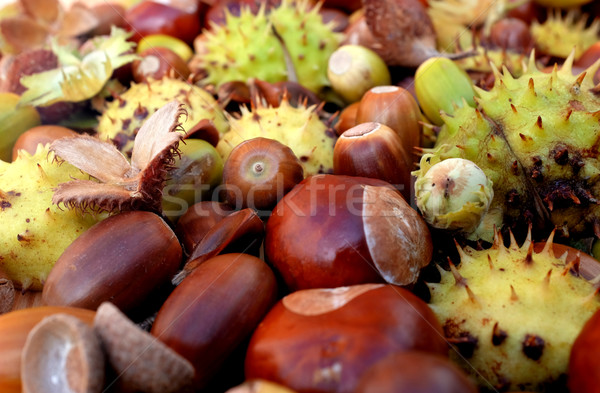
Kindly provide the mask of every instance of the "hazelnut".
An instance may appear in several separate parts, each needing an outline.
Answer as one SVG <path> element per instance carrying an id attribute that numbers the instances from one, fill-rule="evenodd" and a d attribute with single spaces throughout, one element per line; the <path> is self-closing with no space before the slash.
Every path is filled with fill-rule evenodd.
<path id="1" fill-rule="evenodd" d="M 371 122 L 360 124 L 344 132 L 337 141 L 334 148 L 333 164 L 334 168 L 334 174 L 339 175 L 360 176 L 383 180 L 390 183 L 400 190 L 406 200 L 410 200 L 412 158 L 404 149 L 402 141 L 396 132 L 389 127 L 380 123 Z"/>
<path id="2" fill-rule="evenodd" d="M 419 123 L 421 119 L 421 112 L 419 106 L 410 92 L 400 87 L 399 86 L 376 86 L 366 92 L 360 101 L 356 115 L 356 124 L 371 122 L 375 122 L 383 124 L 394 130 L 399 136 L 402 142 L 404 150 L 411 158 L 417 158 L 414 148 L 420 146 L 421 132 L 421 127 Z"/>

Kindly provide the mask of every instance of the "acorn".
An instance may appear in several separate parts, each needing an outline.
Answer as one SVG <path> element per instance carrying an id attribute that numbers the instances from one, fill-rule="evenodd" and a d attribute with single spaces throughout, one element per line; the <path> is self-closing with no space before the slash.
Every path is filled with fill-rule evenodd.
<path id="1" fill-rule="evenodd" d="M 245 141 L 233 149 L 224 166 L 223 173 L 223 183 L 225 187 L 224 196 L 225 201 L 239 209 L 249 207 L 259 210 L 269 210 L 289 191 L 304 178 L 304 172 L 299 160 L 290 148 L 275 140 L 261 137 Z"/>
<path id="2" fill-rule="evenodd" d="M 337 49 L 330 57 L 328 63 L 328 77 L 332 87 L 344 100 L 350 103 L 360 100 L 364 93 L 374 86 L 387 85 L 391 84 L 391 76 L 386 64 L 378 54 L 371 50 L 363 46 L 357 45 L 344 45 Z"/>
<path id="3" fill-rule="evenodd" d="M 411 165 L 411 157 L 404 149 L 401 138 L 389 127 L 380 123 L 371 122 L 360 124 L 344 132 L 337 141 L 334 150 L 334 174 L 339 175 L 359 176 L 373 178 L 387 181 L 400 190 L 407 201 L 410 197 Z"/>
<path id="4" fill-rule="evenodd" d="M 418 104 L 409 91 L 397 86 L 386 85 L 375 87 L 366 92 L 362 98 L 358 107 L 356 115 L 356 124 L 371 122 L 375 122 L 384 124 L 394 130 L 400 137 L 403 145 L 404 151 L 410 155 L 414 152 L 414 149 L 420 145 L 421 133 L 421 127 L 419 123 L 422 117 L 420 109 Z"/>

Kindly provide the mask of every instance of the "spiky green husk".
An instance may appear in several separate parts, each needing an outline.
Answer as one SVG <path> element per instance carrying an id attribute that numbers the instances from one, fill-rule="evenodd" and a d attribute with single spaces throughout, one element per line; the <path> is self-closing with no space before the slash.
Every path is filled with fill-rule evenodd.
<path id="1" fill-rule="evenodd" d="M 225 134 L 217 146 L 217 150 L 225 161 L 235 146 L 246 140 L 258 137 L 274 139 L 291 148 L 294 153 L 300 160 L 303 167 L 305 176 L 321 173 L 331 173 L 333 169 L 333 149 L 336 138 L 330 127 L 320 120 L 315 106 L 307 108 L 301 105 L 297 107 L 291 106 L 287 100 L 283 100 L 278 108 L 259 106 L 250 110 L 243 108 L 240 118 L 230 117 L 230 131 Z"/>
<path id="2" fill-rule="evenodd" d="M 559 57 L 566 58 L 575 47 L 575 59 L 577 59 L 591 46 L 599 40 L 598 34 L 600 30 L 600 20 L 596 20 L 588 27 L 586 27 L 587 19 L 587 15 L 579 16 L 578 12 L 574 10 L 569 11 L 563 19 L 560 10 L 557 9 L 554 13 L 550 12 L 546 21 L 541 24 L 535 20 L 531 25 L 530 30 L 538 49 L 544 53 Z"/>
<path id="3" fill-rule="evenodd" d="M 600 146 L 600 99 L 594 92 L 592 79 L 599 62 L 578 77 L 571 74 L 573 56 L 569 57 L 559 72 L 556 67 L 552 73 L 544 73 L 536 69 L 533 54 L 524 74 L 514 79 L 505 68 L 503 75 L 495 69 L 495 86 L 488 92 L 478 89 L 477 109 L 465 105 L 454 112 L 452 116 L 443 115 L 444 124 L 438 136 L 436 147 L 429 152 L 441 160 L 453 157 L 465 158 L 476 163 L 494 184 L 494 198 L 490 207 L 491 216 L 487 218 L 486 231 L 474 235 L 491 242 L 493 225 L 499 228 L 506 222 L 514 228 L 522 227 L 522 221 L 533 221 L 537 226 L 558 227 L 566 234 L 588 235 L 600 221 L 600 176 L 599 150 Z M 423 176 L 422 171 L 417 171 L 416 176 Z"/>
<path id="4" fill-rule="evenodd" d="M 201 88 L 180 80 L 165 77 L 159 80 L 153 80 L 146 83 L 134 84 L 123 94 L 109 104 L 100 119 L 98 126 L 98 137 L 102 140 L 112 140 L 120 151 L 130 156 L 132 151 L 134 140 L 140 127 L 145 120 L 160 108 L 172 100 L 176 100 L 186 105 L 187 111 L 187 119 L 182 125 L 183 130 L 189 131 L 203 119 L 208 119 L 212 121 L 218 131 L 222 134 L 228 130 L 229 126 L 223 112 L 212 95 Z"/>
<path id="5" fill-rule="evenodd" d="M 523 62 L 527 60 L 526 56 L 518 53 L 497 49 L 486 49 L 482 47 L 478 47 L 474 50 L 478 51 L 478 55 L 458 60 L 455 61 L 462 69 L 470 71 L 485 72 L 492 72 L 492 64 L 498 68 L 506 67 L 514 77 L 518 77 L 523 74 L 524 69 Z"/>
<path id="6" fill-rule="evenodd" d="M 327 77 L 327 64 L 329 57 L 341 42 L 341 35 L 333 32 L 333 22 L 324 24 L 319 13 L 319 6 L 312 7 L 307 0 L 283 0 L 279 6 L 272 9 L 267 16 L 263 5 L 255 16 L 247 7 L 242 9 L 239 18 L 226 12 L 226 25 L 212 25 L 211 30 L 203 33 L 206 39 L 203 43 L 205 51 L 198 58 L 200 67 L 209 73 L 202 83 L 220 85 L 227 82 L 240 80 L 244 82 L 251 78 L 257 78 L 271 83 L 287 80 L 288 74 L 283 46 L 289 53 L 299 83 L 316 93 L 329 84 Z M 282 38 L 284 47 L 275 34 L 273 27 Z"/>
<path id="7" fill-rule="evenodd" d="M 47 147 L 40 146 L 33 157 L 21 149 L 17 159 L 11 164 L 1 162 L 0 171 L 0 220 L 2 227 L 0 234 L 0 266 L 18 286 L 24 289 L 29 288 L 41 291 L 43 283 L 57 259 L 71 242 L 92 225 L 100 220 L 102 216 L 82 215 L 74 211 L 60 208 L 52 203 L 53 190 L 61 183 L 69 181 L 75 178 L 87 180 L 88 176 L 69 164 L 53 162 L 53 154 L 49 152 Z"/>
<path id="8" fill-rule="evenodd" d="M 556 257 L 552 250 L 552 239 L 548 240 L 544 249 L 538 253 L 534 252 L 530 236 L 520 248 L 512 236 L 510 245 L 507 249 L 498 235 L 491 249 L 478 251 L 471 248 L 459 249 L 461 260 L 459 267 L 451 266 L 451 273 L 440 268 L 441 280 L 440 284 L 429 284 L 431 295 L 431 306 L 444 328 L 446 337 L 456 345 L 457 351 L 450 351 L 451 358 L 461 365 L 485 387 L 503 390 L 542 390 L 566 375 L 571 346 L 586 321 L 600 306 L 600 301 L 592 284 L 577 274 L 578 259 L 567 260 L 567 254 Z"/>

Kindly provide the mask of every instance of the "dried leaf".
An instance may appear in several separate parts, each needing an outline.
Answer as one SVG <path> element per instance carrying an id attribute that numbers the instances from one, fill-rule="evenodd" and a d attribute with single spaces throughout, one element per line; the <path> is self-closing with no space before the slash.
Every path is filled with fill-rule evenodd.
<path id="1" fill-rule="evenodd" d="M 42 47 L 45 43 L 49 34 L 47 29 L 34 20 L 23 16 L 17 16 L 12 18 L 8 18 L 0 21 L 0 32 L 5 42 L 18 52 Z"/>
<path id="2" fill-rule="evenodd" d="M 38 21 L 47 26 L 55 22 L 58 18 L 62 10 L 58 0 L 20 0 L 20 3 L 25 12 L 35 20 Z"/>

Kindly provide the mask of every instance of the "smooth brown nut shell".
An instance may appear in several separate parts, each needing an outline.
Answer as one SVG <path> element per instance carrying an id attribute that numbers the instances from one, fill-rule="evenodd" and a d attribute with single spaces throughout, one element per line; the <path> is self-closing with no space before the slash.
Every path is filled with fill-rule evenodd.
<path id="1" fill-rule="evenodd" d="M 74 241 L 61 255 L 49 275 L 43 289 L 43 301 L 48 305 L 60 305 L 96 309 L 103 301 L 110 301 L 125 311 L 139 304 L 156 288 L 168 282 L 176 272 L 181 262 L 182 250 L 175 234 L 161 218 L 153 213 L 141 211 L 131 211 L 122 213 L 109 217 L 90 228 Z"/>
<path id="2" fill-rule="evenodd" d="M 332 289 L 301 290 L 285 297 L 269 313 L 253 334 L 247 353 L 245 365 L 246 379 L 262 378 L 284 385 L 298 392 L 354 392 L 360 375 L 379 360 L 397 351 L 412 350 L 426 351 L 446 356 L 448 348 L 444 340 L 442 328 L 434 314 L 424 302 L 408 291 L 396 286 L 380 284 L 366 284 Z"/>
<path id="3" fill-rule="evenodd" d="M 600 311 L 597 311 L 586 323 L 576 339 L 572 347 L 569 361 L 568 380 L 568 386 L 571 392 L 584 393 L 596 393 L 600 392 L 600 359 L 598 356 L 600 349 Z"/>
<path id="4" fill-rule="evenodd" d="M 151 331 L 152 334 L 192 363 L 196 372 L 194 383 L 197 389 L 204 386 L 219 369 L 225 359 L 245 339 L 251 334 L 275 301 L 277 289 L 274 274 L 262 260 L 247 254 L 223 254 L 208 260 L 200 265 L 176 287 L 159 311 Z"/>
<path id="5" fill-rule="evenodd" d="M 203 201 L 190 206 L 187 210 L 179 219 L 176 226 L 175 231 L 185 250 L 189 255 L 193 250 L 197 244 L 201 242 L 210 229 L 225 217 L 233 212 L 233 208 L 226 204 L 212 201 Z"/>
<path id="6" fill-rule="evenodd" d="M 266 225 L 265 252 L 267 259 L 279 272 L 291 290 L 314 288 L 331 288 L 349 285 L 386 281 L 398 285 L 408 285 L 415 282 L 421 268 L 430 262 L 433 250 L 429 230 L 422 218 L 389 183 L 375 179 L 335 175 L 316 175 L 307 178 L 283 198 L 275 208 Z"/>
<path id="7" fill-rule="evenodd" d="M 338 175 L 359 176 L 383 180 L 390 183 L 400 191 L 406 200 L 410 200 L 412 159 L 411 155 L 405 151 L 401 139 L 396 132 L 389 127 L 380 123 L 371 122 L 359 124 L 345 131 L 336 142 L 334 149 L 333 162 L 334 174 Z"/>
<path id="8" fill-rule="evenodd" d="M 234 148 L 223 167 L 223 183 L 225 187 L 225 201 L 238 209 L 243 208 L 253 208 L 259 210 L 269 210 L 289 191 L 304 178 L 304 172 L 300 161 L 289 147 L 273 139 L 259 137 L 244 141 Z"/>
<path id="9" fill-rule="evenodd" d="M 66 127 L 51 125 L 43 125 L 41 126 L 33 127 L 19 136 L 13 147 L 12 156 L 13 162 L 16 158 L 19 150 L 24 150 L 33 155 L 36 151 L 38 144 L 47 144 L 51 143 L 55 140 L 64 137 L 71 137 L 79 135 L 74 131 Z"/>
<path id="10" fill-rule="evenodd" d="M 170 49 L 163 47 L 153 47 L 145 50 L 140 54 L 141 58 L 132 62 L 132 71 L 134 80 L 139 83 L 143 82 L 149 79 L 161 79 L 166 76 L 172 76 L 177 79 L 186 80 L 190 74 L 190 70 L 185 61 Z"/>
<path id="11" fill-rule="evenodd" d="M 354 393 L 477 393 L 478 389 L 475 385 L 464 373 L 461 369 L 452 363 L 449 359 L 423 352 L 409 351 L 393 354 L 376 363 L 363 374 Z"/>
<path id="12" fill-rule="evenodd" d="M 72 315 L 59 313 L 45 318 L 32 329 L 27 338 L 22 355 L 21 377 L 24 393 L 99 393 L 103 390 L 104 382 L 104 355 L 100 340 L 96 335 L 93 328 Z"/>
<path id="13" fill-rule="evenodd" d="M 397 133 L 402 141 L 404 150 L 407 154 L 412 155 L 416 160 L 418 157 L 414 153 L 416 147 L 420 146 L 421 132 L 421 126 L 419 122 L 421 118 L 421 112 L 419 106 L 413 96 L 410 92 L 398 86 L 378 86 L 372 88 L 364 94 L 357 109 L 356 120 L 356 124 L 371 122 L 375 122 L 387 125 Z"/>
<path id="14" fill-rule="evenodd" d="M 356 116 L 360 102 L 360 101 L 351 104 L 344 108 L 340 114 L 338 122 L 335 125 L 335 129 L 338 136 L 347 130 L 353 127 L 357 124 L 356 121 Z"/>
<path id="15" fill-rule="evenodd" d="M 107 1 L 105 2 L 101 2 L 91 7 L 91 9 L 98 21 L 98 25 L 92 32 L 93 36 L 100 35 L 109 35 L 112 27 L 115 26 L 123 28 L 127 26 L 124 17 L 126 11 L 124 7 L 116 2 L 112 1 L 112 2 Z"/>
<path id="16" fill-rule="evenodd" d="M 125 16 L 127 26 L 129 30 L 134 32 L 132 39 L 137 42 L 143 37 L 154 34 L 163 34 L 173 36 L 191 44 L 201 31 L 201 13 L 204 7 L 201 2 L 187 1 L 172 1 L 165 3 L 156 1 L 144 0 L 127 9 Z"/>
<path id="17" fill-rule="evenodd" d="M 490 35 L 490 41 L 495 45 L 503 50 L 508 50 L 520 53 L 528 53 L 534 47 L 534 40 L 529 29 L 528 24 L 521 20 L 516 18 L 504 18 L 492 25 Z"/>
<path id="18" fill-rule="evenodd" d="M 65 307 L 50 307 L 44 306 L 15 311 L 0 316 L 0 391 L 3 393 L 21 393 L 21 356 L 28 334 L 43 318 L 58 313 L 66 313 L 77 317 L 91 326 L 94 318 L 95 312 L 84 309 Z"/>

